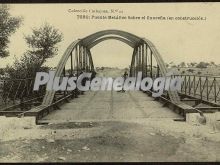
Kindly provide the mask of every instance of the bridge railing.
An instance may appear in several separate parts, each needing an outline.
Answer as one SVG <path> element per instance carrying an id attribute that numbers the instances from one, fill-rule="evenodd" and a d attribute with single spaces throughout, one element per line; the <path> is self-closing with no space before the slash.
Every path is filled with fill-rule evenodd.
<path id="1" fill-rule="evenodd" d="M 57 102 L 58 101 L 63 99 L 64 98 L 69 96 L 70 95 L 75 96 L 73 97 L 78 97 L 78 96 L 80 93 L 80 91 L 79 91 L 77 89 L 70 91 L 66 90 L 62 91 L 60 90 L 56 91 L 54 96 L 53 103 Z M 63 74 L 61 76 L 59 82 L 60 80 L 60 84 L 63 80 L 62 81 L 63 77 L 69 77 L 69 78 L 77 76 L 78 78 L 77 71 L 78 70 L 74 70 L 70 71 L 73 73 L 66 73 L 66 71 L 64 67 Z"/>
<path id="2" fill-rule="evenodd" d="M 215 103 L 220 103 L 220 76 L 208 76 L 190 75 L 173 75 L 182 77 L 183 83 L 182 81 L 181 89 L 181 93 L 193 96 L 202 100 L 204 100 Z"/>
<path id="3" fill-rule="evenodd" d="M 28 78 L 24 79 L 1 79 L 0 82 L 0 108 L 6 108 L 6 107 L 24 103 L 28 100 L 33 100 L 39 98 L 41 98 L 42 99 L 45 93 L 46 86 L 41 86 L 38 91 L 33 91 L 33 88 L 35 79 L 33 78 Z"/>

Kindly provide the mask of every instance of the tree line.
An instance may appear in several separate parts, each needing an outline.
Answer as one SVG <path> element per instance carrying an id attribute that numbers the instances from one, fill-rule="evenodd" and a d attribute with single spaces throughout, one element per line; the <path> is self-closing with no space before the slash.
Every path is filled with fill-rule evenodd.
<path id="1" fill-rule="evenodd" d="M 199 68 L 203 69 L 201 68 L 206 68 L 210 66 L 211 66 L 215 67 L 220 66 L 220 65 L 214 64 L 216 63 L 212 61 L 210 62 L 206 62 L 203 61 L 199 62 L 192 62 L 188 63 L 182 62 L 178 64 L 173 63 L 175 62 L 166 63 L 166 66 L 169 67 L 173 68 L 177 68 L 181 67 L 182 68 L 186 67 L 191 68 L 189 67 L 195 68 Z"/>
<path id="2" fill-rule="evenodd" d="M 24 36 L 25 41 L 28 46 L 28 50 L 23 53 L 20 59 L 16 59 L 10 67 L 8 64 L 4 71 L 4 72 L 8 73 L 10 78 L 30 78 L 35 77 L 36 72 L 49 70 L 50 68 L 44 65 L 47 59 L 54 57 L 57 53 L 58 49 L 57 44 L 63 40 L 63 34 L 56 28 L 48 23 L 45 23 L 41 26 L 32 28 L 32 33 Z M 10 5 L 1 4 L 0 7 L 0 58 L 4 58 L 9 56 L 8 46 L 10 42 L 9 37 L 15 33 L 18 28 L 22 25 L 23 19 L 22 17 L 15 17 L 10 14 Z"/>
<path id="3" fill-rule="evenodd" d="M 25 41 L 28 46 L 28 50 L 27 50 L 22 54 L 20 59 L 16 58 L 12 65 L 8 66 L 4 69 L 0 69 L 0 74 L 4 73 L 8 73 L 10 78 L 30 78 L 35 77 L 36 72 L 43 71 L 48 71 L 50 68 L 47 66 L 43 66 L 48 58 L 51 58 L 57 55 L 58 49 L 58 45 L 63 39 L 63 34 L 56 28 L 48 23 L 45 23 L 41 26 L 32 28 L 31 34 L 27 34 L 23 37 Z M 15 17 L 10 14 L 10 6 L 5 4 L 1 4 L 0 7 L 0 58 L 4 58 L 9 56 L 8 46 L 10 42 L 10 36 L 15 33 L 18 28 L 22 25 L 23 21 L 23 17 Z M 218 66 L 213 62 L 202 62 L 204 61 L 198 63 L 194 62 L 188 63 L 182 62 L 177 65 L 173 62 L 167 63 L 166 66 L 169 67 L 187 67 L 206 68 L 209 66 Z"/>

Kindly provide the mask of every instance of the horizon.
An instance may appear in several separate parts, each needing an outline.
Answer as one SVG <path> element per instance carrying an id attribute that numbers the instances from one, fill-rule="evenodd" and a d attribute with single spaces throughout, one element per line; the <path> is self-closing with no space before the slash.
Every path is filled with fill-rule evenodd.
<path id="1" fill-rule="evenodd" d="M 55 4 L 10 4 L 10 13 L 14 16 L 22 16 L 24 20 L 21 26 L 10 38 L 10 42 L 9 46 L 10 56 L 5 58 L 1 58 L 1 66 L 12 65 L 14 60 L 14 56 L 19 59 L 28 48 L 23 36 L 31 34 L 31 28 L 39 27 L 46 22 L 52 25 L 63 33 L 65 39 L 58 45 L 58 55 L 55 57 L 47 60 L 46 65 L 52 67 L 56 66 L 65 50 L 71 42 L 79 38 L 82 38 L 98 31 L 109 29 L 116 29 L 126 31 L 141 37 L 144 37 L 152 41 L 156 46 L 166 63 L 174 62 L 176 64 L 183 62 L 187 63 L 194 62 L 209 62 L 213 61 L 217 64 L 220 64 L 220 60 L 218 57 L 220 53 L 220 49 L 218 49 L 220 35 L 218 31 L 220 24 L 219 20 L 220 16 L 216 15 L 220 9 L 220 3 L 218 3 L 214 6 L 208 3 L 201 3 L 198 9 L 199 9 L 196 15 L 201 16 L 207 16 L 207 21 L 178 21 L 174 22 L 164 21 L 147 21 L 129 20 L 124 22 L 121 20 L 80 20 L 76 18 L 74 14 L 68 11 L 69 9 L 80 8 L 92 8 L 94 7 L 101 10 L 109 7 L 122 9 L 125 14 L 131 16 L 139 16 L 143 15 L 150 16 L 161 16 L 174 15 L 179 16 L 184 15 L 188 16 L 195 15 L 195 11 L 198 7 L 194 3 L 176 4 L 171 3 L 166 5 L 149 3 L 151 4 L 144 4 L 140 6 L 135 4 L 131 8 L 126 8 L 127 4 L 98 4 L 92 4 L 88 7 L 82 4 L 78 8 L 79 4 L 62 4 L 58 6 Z M 124 68 L 129 66 L 132 53 L 132 49 L 120 41 L 108 40 L 101 43 L 91 49 L 95 67 L 107 66 Z M 206 12 L 212 10 L 212 13 Z M 166 31 L 166 33 L 161 33 L 162 31 Z M 35 14 L 37 11 L 38 15 Z"/>

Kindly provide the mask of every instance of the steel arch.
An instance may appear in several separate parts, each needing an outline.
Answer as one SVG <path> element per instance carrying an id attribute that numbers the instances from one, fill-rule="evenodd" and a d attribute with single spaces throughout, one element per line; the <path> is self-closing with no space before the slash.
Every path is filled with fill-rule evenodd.
<path id="1" fill-rule="evenodd" d="M 104 31 L 97 32 L 86 37 L 82 39 L 79 39 L 71 43 L 66 50 L 57 66 L 55 74 L 56 77 L 60 77 L 67 61 L 71 53 L 77 46 L 78 45 L 83 46 L 89 49 L 99 43 L 108 39 L 115 39 L 124 42 L 130 46 L 135 47 L 142 44 L 146 44 L 152 52 L 153 55 L 156 60 L 157 63 L 163 76 L 166 76 L 167 70 L 167 69 L 161 55 L 160 54 L 153 43 L 149 40 L 144 38 L 139 37 L 135 35 L 124 31 L 118 30 L 102 30 Z M 46 91 L 42 104 L 42 106 L 48 106 L 52 104 L 54 99 L 55 91 Z M 180 99 L 177 92 L 170 92 L 169 90 L 169 94 L 171 101 L 176 103 L 180 102 Z M 91 54 L 89 52 L 89 58 L 92 60 Z M 135 55 L 135 53 L 134 53 L 132 57 L 133 60 Z"/>

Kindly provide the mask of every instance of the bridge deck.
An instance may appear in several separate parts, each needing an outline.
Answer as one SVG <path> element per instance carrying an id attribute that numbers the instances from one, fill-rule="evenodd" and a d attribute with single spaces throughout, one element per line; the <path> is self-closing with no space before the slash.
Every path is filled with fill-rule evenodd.
<path id="1" fill-rule="evenodd" d="M 74 99 L 60 107 L 62 110 L 57 110 L 44 117 L 43 120 L 103 120 L 126 119 L 149 118 L 180 118 L 180 116 L 172 111 L 166 107 L 164 107 L 158 102 L 153 100 L 155 99 L 148 96 L 144 93 L 139 91 L 125 92 L 125 93 L 113 91 L 101 91 L 93 92 L 85 92 L 85 94 L 80 96 Z"/>

